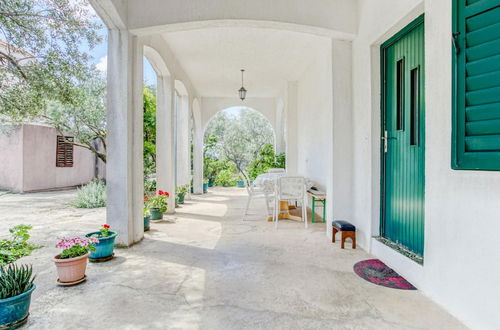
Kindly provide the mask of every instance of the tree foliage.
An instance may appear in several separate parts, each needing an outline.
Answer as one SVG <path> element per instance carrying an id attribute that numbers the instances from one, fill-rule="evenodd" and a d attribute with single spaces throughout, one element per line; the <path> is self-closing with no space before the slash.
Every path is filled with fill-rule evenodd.
<path id="1" fill-rule="evenodd" d="M 90 62 L 92 57 L 84 50 L 83 43 L 92 48 L 101 40 L 97 33 L 98 25 L 85 0 L 0 0 L 0 39 L 5 41 L 6 45 L 0 48 L 0 114 L 16 123 L 37 118 L 46 109 L 47 101 L 52 100 L 65 105 L 74 105 L 81 100 L 80 87 L 93 73 L 94 69 Z"/>
<path id="2" fill-rule="evenodd" d="M 260 174 L 265 173 L 271 168 L 285 168 L 285 154 L 281 153 L 276 155 L 272 144 L 268 144 L 260 151 L 258 156 L 253 162 L 249 164 L 248 168 L 247 168 L 250 179 L 253 180 Z"/>
<path id="3" fill-rule="evenodd" d="M 146 177 L 151 175 L 156 172 L 156 91 L 154 87 L 149 86 L 144 88 L 144 96 L 143 100 L 144 104 L 143 108 L 144 114 L 143 113 L 144 119 L 144 171 Z"/>
<path id="4" fill-rule="evenodd" d="M 74 96 L 80 98 L 72 104 L 68 104 L 64 105 L 56 101 L 50 101 L 46 111 L 40 116 L 44 122 L 57 129 L 61 136 L 70 135 L 75 137 L 74 141 L 65 141 L 89 150 L 94 153 L 106 164 L 106 138 L 107 134 L 106 125 L 106 109 L 105 100 L 106 82 L 101 76 L 95 75 L 87 80 L 84 84 L 79 87 L 78 94 Z"/>

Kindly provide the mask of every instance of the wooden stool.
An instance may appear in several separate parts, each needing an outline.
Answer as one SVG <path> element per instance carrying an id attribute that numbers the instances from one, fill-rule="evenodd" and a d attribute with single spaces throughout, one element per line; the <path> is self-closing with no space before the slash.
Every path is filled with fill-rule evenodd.
<path id="1" fill-rule="evenodd" d="M 356 227 L 347 221 L 339 220 L 332 222 L 332 243 L 335 243 L 335 236 L 338 231 L 342 232 L 341 241 L 341 248 L 344 249 L 344 245 L 346 237 L 347 238 L 351 238 L 352 242 L 352 248 L 355 249 L 356 247 Z"/>

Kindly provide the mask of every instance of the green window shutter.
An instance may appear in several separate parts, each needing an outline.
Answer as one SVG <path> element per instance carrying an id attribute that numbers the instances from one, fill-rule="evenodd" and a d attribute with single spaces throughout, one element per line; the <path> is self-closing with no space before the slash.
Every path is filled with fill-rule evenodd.
<path id="1" fill-rule="evenodd" d="M 452 168 L 456 169 L 485 170 L 500 170 L 500 0 L 454 0 L 453 21 L 453 48 L 454 56 L 453 71 L 454 75 L 452 157 Z"/>

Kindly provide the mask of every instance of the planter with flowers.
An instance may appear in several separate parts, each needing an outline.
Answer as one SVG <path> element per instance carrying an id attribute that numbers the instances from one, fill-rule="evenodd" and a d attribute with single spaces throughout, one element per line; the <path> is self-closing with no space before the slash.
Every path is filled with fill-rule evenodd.
<path id="1" fill-rule="evenodd" d="M 27 322 L 32 293 L 36 287 L 33 281 L 35 277 L 32 274 L 32 266 L 11 264 L 7 266 L 0 267 L 0 329 L 15 329 Z"/>
<path id="2" fill-rule="evenodd" d="M 157 195 L 149 199 L 147 204 L 149 211 L 150 209 L 151 216 L 151 220 L 158 220 L 163 218 L 163 213 L 165 213 L 168 209 L 168 201 L 169 193 L 161 190 L 159 190 Z"/>
<path id="3" fill-rule="evenodd" d="M 112 259 L 113 255 L 115 239 L 118 233 L 110 230 L 110 225 L 104 224 L 99 231 L 93 232 L 86 235 L 87 239 L 88 237 L 95 238 L 99 241 L 95 245 L 95 250 L 90 253 L 89 257 L 91 261 L 106 261 Z"/>
<path id="4" fill-rule="evenodd" d="M 100 241 L 96 238 L 92 237 L 74 237 L 70 238 L 64 238 L 56 244 L 58 247 L 63 249 L 61 253 L 55 256 L 53 260 L 56 266 L 58 275 L 58 283 L 62 285 L 74 285 L 85 281 L 86 277 L 85 273 L 88 259 L 89 252 L 95 251 L 95 245 Z"/>
<path id="5" fill-rule="evenodd" d="M 181 185 L 177 187 L 176 188 L 176 192 L 178 199 L 178 203 L 180 204 L 184 204 L 186 194 L 189 192 L 189 184 L 185 184 L 187 185 Z"/>

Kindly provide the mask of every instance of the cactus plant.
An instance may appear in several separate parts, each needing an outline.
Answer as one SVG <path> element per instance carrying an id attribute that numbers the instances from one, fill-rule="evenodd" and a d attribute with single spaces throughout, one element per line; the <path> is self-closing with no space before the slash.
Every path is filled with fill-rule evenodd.
<path id="1" fill-rule="evenodd" d="M 0 299 L 4 299 L 17 296 L 21 294 L 30 290 L 33 286 L 33 282 L 35 278 L 33 275 L 32 266 L 23 265 L 19 266 L 14 264 L 11 264 L 7 266 L 0 267 Z"/>

